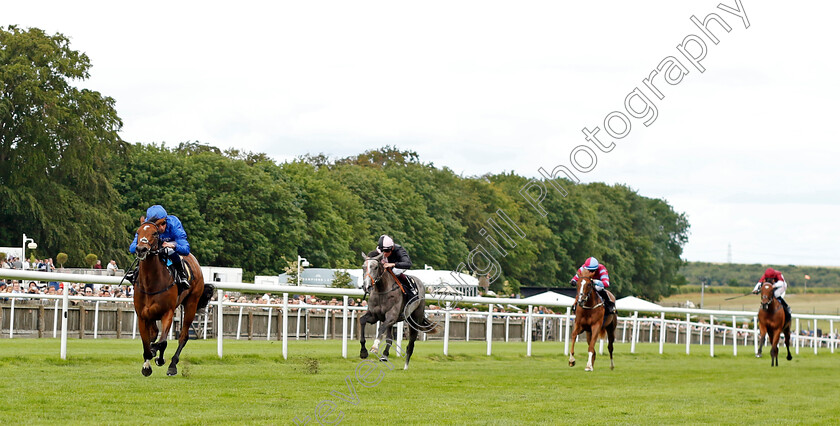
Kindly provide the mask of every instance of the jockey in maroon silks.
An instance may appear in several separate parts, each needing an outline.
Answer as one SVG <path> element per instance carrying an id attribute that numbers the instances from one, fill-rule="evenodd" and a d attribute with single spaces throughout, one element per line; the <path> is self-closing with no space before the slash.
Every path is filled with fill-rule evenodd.
<path id="1" fill-rule="evenodd" d="M 604 265 L 599 263 L 595 257 L 589 257 L 578 270 L 576 274 L 570 281 L 571 285 L 576 286 L 578 281 L 583 273 L 584 269 L 588 271 L 593 272 L 592 279 L 593 286 L 598 292 L 605 304 L 606 312 L 614 312 L 615 308 L 613 303 L 607 294 L 605 289 L 609 287 L 610 283 L 609 273 Z"/>
<path id="2" fill-rule="evenodd" d="M 784 277 L 780 271 L 777 271 L 772 268 L 767 268 L 766 270 L 754 288 L 753 293 L 757 295 L 760 291 L 761 284 L 767 282 L 773 284 L 774 288 L 774 295 L 780 302 L 783 306 L 786 312 L 791 313 L 790 308 L 784 298 L 786 292 L 787 284 Z"/>

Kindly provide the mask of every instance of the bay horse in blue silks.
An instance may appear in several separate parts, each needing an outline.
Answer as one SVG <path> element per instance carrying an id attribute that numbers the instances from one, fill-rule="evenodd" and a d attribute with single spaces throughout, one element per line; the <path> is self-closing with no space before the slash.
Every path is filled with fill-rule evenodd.
<path id="1" fill-rule="evenodd" d="M 137 240 L 136 255 L 139 262 L 139 269 L 134 287 L 134 305 L 143 347 L 144 362 L 142 372 L 144 376 L 152 375 L 151 359 L 155 358 L 155 362 L 159 367 L 165 363 L 164 352 L 167 346 L 167 338 L 178 306 L 183 306 L 183 317 L 180 334 L 178 340 L 179 344 L 168 368 L 167 375 L 176 376 L 180 353 L 189 339 L 189 331 L 197 310 L 205 307 L 212 296 L 213 285 L 205 285 L 203 275 L 196 258 L 192 254 L 182 257 L 190 274 L 190 288 L 179 293 L 174 274 L 166 265 L 168 258 L 164 252 L 157 227 L 167 220 L 163 218 L 153 222 L 146 221 L 137 229 Z M 158 330 L 157 321 L 161 321 L 161 328 Z"/>

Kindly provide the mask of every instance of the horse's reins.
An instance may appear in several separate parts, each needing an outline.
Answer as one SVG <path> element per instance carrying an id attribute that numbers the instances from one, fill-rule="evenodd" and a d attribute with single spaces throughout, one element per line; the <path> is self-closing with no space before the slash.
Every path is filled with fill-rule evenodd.
<path id="1" fill-rule="evenodd" d="M 149 292 L 145 291 L 136 285 L 134 289 L 140 292 L 151 296 L 163 293 L 171 289 L 175 284 L 176 280 L 173 275 L 173 279 L 169 286 L 159 291 L 153 292 Z M 143 258 L 143 262 L 150 255 L 154 256 L 158 256 L 162 250 L 158 248 L 159 249 L 150 249 L 147 253 Z M 160 240 L 158 236 L 158 232 L 155 232 L 156 239 L 159 247 L 160 244 Z M 140 257 L 136 257 L 134 262 L 132 266 L 140 261 Z M 148 241 L 145 237 L 140 241 L 148 243 Z M 123 279 L 126 277 L 124 275 Z"/>
<path id="2" fill-rule="evenodd" d="M 600 297 L 600 294 L 598 294 L 599 299 L 601 299 L 601 302 L 593 306 L 589 307 L 588 307 L 584 305 L 579 306 L 584 309 L 590 310 L 604 305 L 605 302 L 604 302 L 603 298 Z M 589 294 L 593 293 L 594 289 L 591 283 L 591 279 L 589 282 L 590 287 L 589 292 Z"/>

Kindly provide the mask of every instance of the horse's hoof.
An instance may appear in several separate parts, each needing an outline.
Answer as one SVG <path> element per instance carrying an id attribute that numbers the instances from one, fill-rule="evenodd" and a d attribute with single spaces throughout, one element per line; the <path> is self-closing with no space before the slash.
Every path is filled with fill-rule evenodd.
<path id="1" fill-rule="evenodd" d="M 792 356 L 790 355 L 789 355 L 785 358 L 789 361 L 792 360 Z"/>
<path id="2" fill-rule="evenodd" d="M 161 358 L 155 358 L 155 364 L 158 366 L 163 366 L 165 364 L 165 360 Z"/>
<path id="3" fill-rule="evenodd" d="M 386 362 L 388 361 L 388 357 L 387 356 L 383 356 L 378 359 L 382 362 Z"/>
<path id="4" fill-rule="evenodd" d="M 762 356 L 762 354 L 758 353 L 760 354 L 756 354 L 756 358 L 761 358 Z"/>
<path id="5" fill-rule="evenodd" d="M 167 371 L 167 376 L 176 376 L 177 374 L 177 367 L 169 367 Z"/>
<path id="6" fill-rule="evenodd" d="M 574 362 L 576 361 L 569 361 L 569 365 L 570 367 L 574 367 L 576 363 Z"/>
<path id="7" fill-rule="evenodd" d="M 592 367 L 587 367 L 583 370 L 586 372 L 590 372 L 594 370 Z"/>
<path id="8" fill-rule="evenodd" d="M 614 366 L 611 366 L 610 369 L 613 370 L 614 370 Z"/>
<path id="9" fill-rule="evenodd" d="M 362 359 L 366 359 L 368 356 L 368 351 L 366 350 L 364 350 L 360 352 L 360 358 Z"/>
<path id="10" fill-rule="evenodd" d="M 141 371 L 142 371 L 143 376 L 149 377 L 152 373 L 152 371 L 151 367 L 143 367 Z"/>

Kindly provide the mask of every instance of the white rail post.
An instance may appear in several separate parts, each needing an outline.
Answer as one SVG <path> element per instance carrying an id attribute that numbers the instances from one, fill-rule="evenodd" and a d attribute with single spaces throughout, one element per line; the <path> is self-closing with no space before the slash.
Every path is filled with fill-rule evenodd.
<path id="1" fill-rule="evenodd" d="M 217 320 L 216 324 L 217 338 L 217 353 L 220 359 L 223 357 L 223 307 L 224 291 L 221 289 L 217 289 Z"/>
<path id="2" fill-rule="evenodd" d="M 132 339 L 136 339 L 137 327 L 138 317 L 136 311 L 136 309 L 133 316 Z"/>
<path id="3" fill-rule="evenodd" d="M 324 312 L 324 323 L 325 321 L 324 328 L 324 335 L 323 340 L 327 340 L 328 329 L 329 319 L 329 310 L 325 309 Z"/>
<path id="4" fill-rule="evenodd" d="M 714 333 L 714 316 L 710 314 L 710 356 L 714 358 L 714 348 L 715 344 Z"/>
<path id="5" fill-rule="evenodd" d="M 57 327 L 59 315 L 59 301 L 57 298 L 55 302 L 54 315 L 54 321 L 53 338 L 57 338 Z"/>
<path id="6" fill-rule="evenodd" d="M 603 355 L 604 344 L 604 340 L 605 339 L 601 338 L 599 344 L 599 355 Z"/>
<path id="7" fill-rule="evenodd" d="M 686 355 L 690 354 L 691 332 L 690 314 L 687 313 L 686 316 Z"/>
<path id="8" fill-rule="evenodd" d="M 505 316 L 505 342 L 508 342 L 509 340 L 509 324 L 510 316 Z"/>
<path id="9" fill-rule="evenodd" d="M 449 333 L 450 327 L 450 306 L 448 301 L 446 304 L 445 316 L 444 337 L 443 335 L 444 340 L 443 345 L 443 354 L 448 356 Z"/>
<path id="10" fill-rule="evenodd" d="M 759 339 L 758 317 L 757 314 L 754 318 L 753 326 L 754 338 L 754 342 L 755 350 L 754 354 L 757 355 L 758 353 L 759 343 Z"/>
<path id="11" fill-rule="evenodd" d="M 100 301 L 95 302 L 95 308 L 94 329 L 94 339 L 97 339 L 98 335 L 98 327 L 99 311 Z"/>
<path id="12" fill-rule="evenodd" d="M 566 315 L 565 333 L 564 346 L 564 355 L 569 355 L 569 342 L 570 334 L 571 312 L 571 308 L 567 306 Z"/>
<path id="13" fill-rule="evenodd" d="M 836 339 L 834 335 L 834 326 L 833 324 L 834 320 L 830 320 L 830 341 L 829 345 L 830 347 L 831 353 L 834 353 L 836 343 Z"/>
<path id="14" fill-rule="evenodd" d="M 634 311 L 633 317 L 633 321 L 631 333 L 631 353 L 635 353 L 636 340 L 635 337 L 637 329 L 637 323 L 638 311 Z"/>
<path id="15" fill-rule="evenodd" d="M 304 309 L 299 308 L 297 309 L 296 322 L 296 339 L 294 340 L 299 340 L 300 329 L 301 321 L 301 314 L 303 310 Z"/>
<path id="16" fill-rule="evenodd" d="M 270 340 L 271 323 L 272 313 L 272 307 L 269 307 L 268 311 L 267 326 L 267 331 L 266 340 Z"/>
<path id="17" fill-rule="evenodd" d="M 490 356 L 492 352 L 492 344 L 493 310 L 493 305 L 492 303 L 488 305 L 488 314 L 486 324 L 486 334 L 487 352 L 487 356 Z"/>
<path id="18" fill-rule="evenodd" d="M 732 320 L 733 319 L 732 339 L 733 341 L 733 356 L 737 356 L 737 326 L 736 318 L 733 314 Z"/>
<path id="19" fill-rule="evenodd" d="M 663 354 L 664 352 L 664 344 L 666 333 L 665 313 L 661 311 L 660 322 L 660 327 L 659 350 L 659 354 Z"/>
<path id="20" fill-rule="evenodd" d="M 813 340 L 814 354 L 817 354 L 818 352 L 819 343 L 817 333 L 818 327 L 818 323 L 816 318 L 814 318 L 813 336 Z"/>
<path id="21" fill-rule="evenodd" d="M 798 355 L 800 351 L 800 345 L 801 341 L 800 334 L 800 319 L 796 317 L 796 330 L 795 349 L 795 353 Z"/>
<path id="22" fill-rule="evenodd" d="M 397 330 L 397 344 L 395 348 L 397 356 L 403 356 L 402 344 L 404 331 L 404 322 L 402 321 L 396 324 Z"/>
<path id="23" fill-rule="evenodd" d="M 547 317 L 543 316 L 542 321 L 542 342 L 545 342 L 546 334 L 546 318 Z"/>
<path id="24" fill-rule="evenodd" d="M 16 298 L 11 298 L 10 320 L 9 337 L 11 340 L 13 337 L 14 331 L 15 309 L 15 304 Z"/>
<path id="25" fill-rule="evenodd" d="M 240 338 L 241 325 L 243 312 L 244 307 L 240 306 L 238 317 L 237 331 L 236 334 L 236 340 L 239 340 Z"/>
<path id="26" fill-rule="evenodd" d="M 343 296 L 342 317 L 342 357 L 346 359 L 348 354 L 348 310 L 349 310 L 348 306 L 349 300 L 347 295 Z"/>
<path id="27" fill-rule="evenodd" d="M 69 293 L 69 283 L 66 283 L 63 290 L 62 315 L 62 329 L 61 334 L 60 355 L 61 359 L 66 359 L 67 355 L 67 343 L 68 321 Z"/>
<path id="28" fill-rule="evenodd" d="M 557 334 L 559 341 L 563 341 L 563 335 L 562 331 L 564 327 L 564 318 L 561 313 L 561 315 L 558 321 L 558 325 Z"/>
<path id="29" fill-rule="evenodd" d="M 284 360 L 287 359 L 287 348 L 288 312 L 288 293 L 283 293 L 283 316 L 282 345 L 282 351 Z"/>
<path id="30" fill-rule="evenodd" d="M 354 338 L 355 324 L 356 323 L 355 316 L 355 310 L 351 310 L 350 313 L 351 318 L 350 321 L 350 331 L 349 335 L 351 339 Z"/>
<path id="31" fill-rule="evenodd" d="M 530 357 L 531 355 L 532 327 L 533 329 L 533 306 L 528 304 L 528 316 L 526 321 L 527 327 L 526 338 L 527 344 L 526 355 Z"/>
<path id="32" fill-rule="evenodd" d="M 466 322 L 465 341 L 469 342 L 470 332 L 470 315 L 468 314 L 466 314 Z"/>
<path id="33" fill-rule="evenodd" d="M 652 343 L 654 325 L 654 321 L 652 317 L 649 322 L 649 343 Z"/>
<path id="34" fill-rule="evenodd" d="M 204 319 L 203 336 L 203 340 L 207 340 L 207 334 L 208 322 L 210 314 L 209 312 L 210 310 L 210 306 L 205 307 L 204 315 Z"/>
<path id="35" fill-rule="evenodd" d="M 623 320 L 623 324 L 622 339 L 622 343 L 626 343 L 626 338 L 627 324 L 627 320 Z"/>

